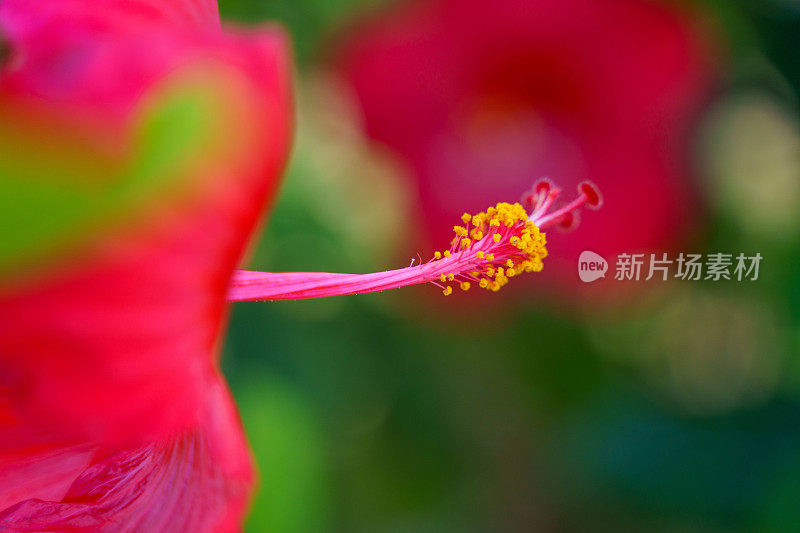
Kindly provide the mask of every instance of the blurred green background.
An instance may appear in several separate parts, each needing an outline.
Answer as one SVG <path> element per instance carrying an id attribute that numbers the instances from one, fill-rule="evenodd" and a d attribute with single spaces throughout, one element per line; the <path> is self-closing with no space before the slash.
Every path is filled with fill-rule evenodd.
<path id="1" fill-rule="evenodd" d="M 460 320 L 430 297 L 431 287 L 305 302 L 235 304 L 225 348 L 224 367 L 239 405 L 260 470 L 261 484 L 246 528 L 250 531 L 285 532 L 344 531 L 800 531 L 800 211 L 800 134 L 796 103 L 800 90 L 800 1 L 704 2 L 724 32 L 729 50 L 722 87 L 698 127 L 695 165 L 709 220 L 700 251 L 758 250 L 765 258 L 758 283 L 678 282 L 632 306 L 599 316 L 550 309 L 537 298 L 517 299 L 503 317 L 481 323 Z M 325 61 L 329 39 L 363 9 L 371 9 L 379 2 L 351 0 L 222 0 L 219 5 L 224 19 L 248 23 L 277 19 L 290 29 L 297 55 L 298 129 L 292 160 L 280 195 L 251 263 L 260 269 L 363 272 L 401 266 L 416 254 L 402 231 L 415 199 L 392 155 L 366 140 L 326 73 Z"/>

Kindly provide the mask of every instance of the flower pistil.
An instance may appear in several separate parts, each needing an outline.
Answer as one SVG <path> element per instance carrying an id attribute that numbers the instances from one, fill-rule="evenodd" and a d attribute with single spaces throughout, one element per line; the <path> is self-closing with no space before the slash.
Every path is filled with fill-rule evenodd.
<path id="1" fill-rule="evenodd" d="M 551 209 L 561 191 L 547 180 L 540 180 L 523 198 L 523 202 L 530 207 L 530 214 L 521 203 L 500 203 L 474 215 L 466 213 L 462 216 L 463 225 L 454 226 L 454 237 L 449 248 L 443 251 L 436 251 L 429 261 L 399 269 L 367 274 L 319 273 L 303 272 L 276 273 L 239 270 L 234 275 L 228 297 L 230 301 L 300 299 L 381 291 L 428 282 L 439 287 L 445 296 L 452 294 L 455 286 L 465 291 L 475 286 L 496 292 L 508 283 L 509 279 L 523 273 L 541 271 L 547 254 L 545 233 L 541 230 L 554 225 L 562 229 L 573 229 L 578 222 L 577 212 L 582 207 L 598 209 L 602 201 L 598 189 L 587 181 L 578 185 L 578 197 L 555 210 Z"/>

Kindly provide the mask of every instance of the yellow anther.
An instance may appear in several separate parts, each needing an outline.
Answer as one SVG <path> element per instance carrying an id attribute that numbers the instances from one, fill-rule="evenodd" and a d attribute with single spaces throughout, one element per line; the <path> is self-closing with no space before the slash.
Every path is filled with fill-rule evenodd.
<path id="1" fill-rule="evenodd" d="M 448 286 L 443 290 L 443 294 L 446 296 L 450 295 L 453 292 L 452 287 Z"/>
<path id="2" fill-rule="evenodd" d="M 494 266 L 495 255 L 484 250 L 475 250 L 475 256 L 482 266 L 471 274 L 475 282 L 462 281 L 459 285 L 463 290 L 468 290 L 472 284 L 476 283 L 482 288 L 497 291 L 509 282 L 509 278 L 527 272 L 542 270 L 542 261 L 547 255 L 545 235 L 528 219 L 528 215 L 522 205 L 501 202 L 483 212 L 472 215 L 465 213 L 461 218 L 465 226 L 453 226 L 455 234 L 452 243 L 451 250 L 456 249 L 458 256 L 485 239 L 485 236 L 490 236 L 494 244 L 509 242 L 514 248 L 502 254 L 503 259 L 500 267 Z M 445 284 L 454 282 L 463 272 L 459 269 L 451 273 L 440 275 L 439 279 Z M 451 257 L 453 252 L 434 253 L 434 258 Z M 448 285 L 444 290 L 444 294 L 451 294 L 452 288 Z M 509 228 L 500 231 L 491 228 Z"/>
<path id="3" fill-rule="evenodd" d="M 440 251 L 435 251 L 434 256 L 435 259 L 441 259 L 442 255 Z"/>

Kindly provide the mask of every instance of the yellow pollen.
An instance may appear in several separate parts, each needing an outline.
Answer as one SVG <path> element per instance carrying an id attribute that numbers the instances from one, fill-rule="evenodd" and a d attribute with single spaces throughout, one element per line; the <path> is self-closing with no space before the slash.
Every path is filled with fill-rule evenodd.
<path id="1" fill-rule="evenodd" d="M 451 249 L 458 253 L 458 264 L 468 264 L 470 255 L 460 255 L 480 242 L 482 250 L 475 250 L 476 263 L 471 267 L 476 269 L 471 274 L 476 283 L 461 281 L 459 286 L 464 290 L 468 290 L 474 283 L 482 288 L 497 291 L 509 282 L 509 278 L 528 272 L 539 272 L 543 265 L 542 261 L 547 255 L 545 235 L 528 218 L 528 214 L 520 204 L 499 203 L 485 211 L 472 215 L 464 213 L 461 218 L 464 224 L 452 227 L 455 234 Z M 443 283 L 454 282 L 456 277 L 466 273 L 457 265 L 452 272 L 440 275 L 439 280 Z M 434 259 L 450 258 L 454 252 L 448 250 L 434 253 Z M 500 266 L 494 265 L 495 255 L 501 255 Z M 452 292 L 452 288 L 448 285 L 443 292 L 448 295 Z M 501 232 L 492 228 L 504 228 Z M 505 247 L 505 243 L 510 244 L 509 248 Z M 491 235 L 491 240 L 484 238 Z"/>
<path id="2" fill-rule="evenodd" d="M 453 291 L 451 286 L 448 286 L 442 291 L 445 296 L 446 296 L 450 295 Z"/>

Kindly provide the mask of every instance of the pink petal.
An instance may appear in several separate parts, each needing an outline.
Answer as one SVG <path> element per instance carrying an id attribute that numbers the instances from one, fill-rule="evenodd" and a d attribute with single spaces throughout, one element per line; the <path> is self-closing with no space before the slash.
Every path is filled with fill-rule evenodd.
<path id="1" fill-rule="evenodd" d="M 94 453 L 94 447 L 67 441 L 63 439 L 53 440 L 52 436 L 38 428 L 27 423 L 13 409 L 9 402 L 8 391 L 0 391 L 0 510 L 28 498 L 53 499 L 58 500 L 64 496 L 76 477 L 87 467 Z"/>
<path id="2" fill-rule="evenodd" d="M 27 2 L 12 0 L 0 3 L 0 20 L 21 60 L 0 83 L 0 122 L 21 127 L 34 123 L 33 140 L 40 138 L 42 154 L 71 147 L 68 137 L 79 138 L 83 152 L 107 155 L 105 141 L 121 144 L 122 150 L 112 153 L 110 168 L 136 152 L 142 110 L 172 83 L 212 88 L 223 97 L 211 108 L 217 142 L 176 167 L 176 176 L 153 176 L 151 181 L 176 180 L 174 186 L 155 194 L 144 194 L 85 227 L 62 248 L 46 251 L 46 255 L 16 272 L 0 276 L 0 368 L 3 385 L 13 389 L 14 406 L 26 417 L 72 438 L 129 446 L 153 440 L 197 424 L 207 387 L 216 381 L 218 351 L 228 283 L 282 171 L 288 149 L 291 125 L 288 51 L 283 33 L 271 28 L 241 35 L 162 24 L 147 25 L 124 9 L 120 12 L 95 9 L 92 2 Z M 103 202 L 107 182 L 115 177 L 100 174 L 96 200 Z M 137 12 L 154 3 L 119 2 Z M 30 212 L 31 224 L 48 213 Z M 171 7 L 196 5 L 186 2 L 165 4 Z"/>
<path id="3" fill-rule="evenodd" d="M 187 28 L 218 28 L 220 23 L 217 2 L 213 0 L 60 0 L 56 2 L 49 0 L 6 0 L 4 9 L 17 15 L 11 19 L 13 28 L 14 23 L 30 24 L 37 19 L 42 22 L 51 17 L 64 18 L 77 14 L 86 20 L 93 20 L 100 25 L 131 25 L 152 26 L 158 24 L 165 24 Z"/>
<path id="4" fill-rule="evenodd" d="M 61 494 L 51 495 L 34 490 L 12 503 L 5 497 L 0 505 L 0 529 L 19 531 L 234 531 L 239 529 L 254 478 L 249 455 L 229 394 L 222 383 L 218 382 L 209 389 L 203 417 L 197 427 L 170 438 L 166 438 L 139 448 L 117 450 L 97 447 L 92 463 L 74 474 L 68 489 Z M 48 470 L 52 465 L 35 455 L 16 457 L 0 454 L 0 475 L 13 468 L 15 462 L 26 464 L 28 469 Z M 56 449 L 65 462 L 80 457 L 70 448 Z M 21 496 L 21 488 L 14 495 Z"/>

